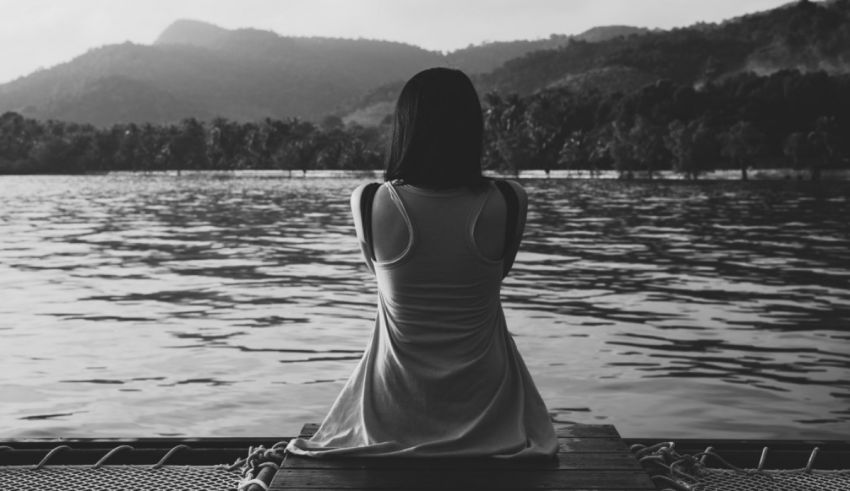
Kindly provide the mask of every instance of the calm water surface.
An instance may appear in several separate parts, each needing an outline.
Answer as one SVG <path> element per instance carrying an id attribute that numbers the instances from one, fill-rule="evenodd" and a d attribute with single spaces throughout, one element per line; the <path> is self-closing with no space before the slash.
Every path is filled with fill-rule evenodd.
<path id="1" fill-rule="evenodd" d="M 0 437 L 76 437 L 293 435 L 303 422 L 319 421 L 357 362 L 373 327 L 376 286 L 361 261 L 349 219 L 348 192 L 365 179 L 284 178 L 243 174 L 155 175 L 112 174 L 103 176 L 0 176 Z M 850 183 L 631 183 L 604 181 L 528 180 L 531 202 L 525 244 L 502 291 L 509 327 L 556 421 L 615 424 L 624 436 L 724 438 L 848 438 L 850 428 Z"/>

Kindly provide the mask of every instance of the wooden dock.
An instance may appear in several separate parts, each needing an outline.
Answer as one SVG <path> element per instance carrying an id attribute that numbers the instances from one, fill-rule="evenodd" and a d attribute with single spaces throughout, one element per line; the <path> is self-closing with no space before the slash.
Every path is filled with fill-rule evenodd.
<path id="1" fill-rule="evenodd" d="M 509 461 L 498 459 L 455 458 L 451 459 L 425 458 L 362 458 L 312 459 L 287 455 L 280 469 L 275 475 L 269 487 L 270 491 L 321 490 L 495 490 L 656 490 L 648 475 L 629 452 L 627 447 L 614 427 L 610 425 L 569 425 L 558 428 L 559 450 L 556 461 Z M 318 425 L 308 424 L 303 427 L 300 437 L 310 437 L 316 430 Z"/>

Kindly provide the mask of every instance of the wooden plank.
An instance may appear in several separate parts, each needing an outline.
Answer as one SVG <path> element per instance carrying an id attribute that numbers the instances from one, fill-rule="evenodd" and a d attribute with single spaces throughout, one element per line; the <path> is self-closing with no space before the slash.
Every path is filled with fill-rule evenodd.
<path id="1" fill-rule="evenodd" d="M 482 458 L 361 458 L 305 458 L 288 455 L 282 467 L 293 469 L 437 469 L 519 469 L 532 470 L 569 469 L 600 470 L 604 469 L 619 470 L 641 470 L 642 468 L 634 458 L 624 453 L 559 453 L 556 460 L 506 459 Z"/>
<path id="2" fill-rule="evenodd" d="M 572 424 L 570 425 L 560 425 L 555 427 L 557 437 L 588 438 L 621 438 L 614 425 L 586 425 Z"/>
<path id="3" fill-rule="evenodd" d="M 560 451 L 556 459 L 547 459 L 443 458 L 326 458 L 316 459 L 288 456 L 271 483 L 270 491 L 330 489 L 345 490 L 385 489 L 402 490 L 444 489 L 469 490 L 510 489 L 514 490 L 533 489 L 576 491 L 583 489 L 604 490 L 654 490 L 655 486 L 628 450 L 612 425 L 569 425 L 557 427 Z M 300 436 L 308 438 L 314 434 L 319 425 L 307 424 L 302 429 Z"/>
<path id="4" fill-rule="evenodd" d="M 608 438 L 558 438 L 560 452 L 583 453 L 628 453 L 628 449 L 622 441 L 618 439 Z"/>
<path id="5" fill-rule="evenodd" d="M 587 425 L 571 424 L 569 425 L 560 425 L 556 426 L 556 433 L 558 437 L 580 438 L 621 438 L 614 425 Z M 310 438 L 318 429 L 319 425 L 314 423 L 303 424 L 299 437 L 304 438 Z"/>
<path id="6" fill-rule="evenodd" d="M 628 449 L 622 440 L 610 438 L 559 438 L 559 452 L 572 453 L 629 453 Z"/>
<path id="7" fill-rule="evenodd" d="M 519 490 L 562 489 L 566 490 L 589 489 L 656 490 L 649 477 L 643 471 L 537 470 L 528 471 L 518 470 L 472 470 L 450 471 L 441 470 L 347 469 L 284 469 L 277 471 L 269 489 L 273 491 L 290 491 L 294 489 L 397 489 L 401 488 L 416 489 L 443 489 L 447 488 L 476 489 L 506 489 Z"/>
<path id="8" fill-rule="evenodd" d="M 400 458 L 384 457 L 362 458 L 309 458 L 287 455 L 282 467 L 294 469 L 435 469 L 494 469 L 503 468 L 533 470 L 550 470 L 559 468 L 559 462 L 555 459 L 507 459 L 485 458 L 424 458 L 414 457 Z"/>
<path id="9" fill-rule="evenodd" d="M 565 427 L 561 427 L 558 431 L 559 436 L 560 452 L 592 452 L 596 453 L 605 452 L 628 452 L 628 447 L 623 443 L 614 427 L 610 425 L 572 425 Z M 308 438 L 312 436 L 318 428 L 318 424 L 305 424 L 302 428 L 299 437 Z M 584 437 L 578 435 L 589 435 Z"/>
<path id="10" fill-rule="evenodd" d="M 318 429 L 320 425 L 315 423 L 307 423 L 303 425 L 298 438 L 308 438 L 312 436 Z"/>

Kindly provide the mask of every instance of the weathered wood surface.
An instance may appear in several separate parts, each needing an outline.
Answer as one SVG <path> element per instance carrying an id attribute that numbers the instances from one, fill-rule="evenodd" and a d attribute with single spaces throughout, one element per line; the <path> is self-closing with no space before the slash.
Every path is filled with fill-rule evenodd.
<path id="1" fill-rule="evenodd" d="M 558 428 L 560 450 L 556 460 L 510 460 L 479 458 L 452 459 L 396 458 L 361 458 L 315 459 L 287 456 L 281 468 L 274 477 L 270 487 L 271 491 L 314 490 L 367 490 L 371 489 L 416 490 L 432 489 L 461 490 L 607 490 L 652 490 L 656 489 L 647 475 L 631 455 L 614 427 L 610 425 L 571 425 Z M 309 438 L 316 430 L 318 425 L 305 425 L 300 436 Z"/>

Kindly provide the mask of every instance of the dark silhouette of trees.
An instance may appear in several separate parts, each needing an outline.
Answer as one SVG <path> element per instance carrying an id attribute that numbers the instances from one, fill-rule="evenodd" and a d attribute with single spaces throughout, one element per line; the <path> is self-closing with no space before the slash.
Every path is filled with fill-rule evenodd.
<path id="1" fill-rule="evenodd" d="M 755 163 L 757 159 L 763 151 L 764 147 L 764 134 L 752 123 L 748 121 L 742 121 L 737 123 L 721 136 L 722 147 L 721 154 L 728 158 L 731 164 L 741 170 L 741 180 L 748 180 L 748 168 Z"/>
<path id="2" fill-rule="evenodd" d="M 672 169 L 683 174 L 689 179 L 697 179 L 701 173 L 711 170 L 713 163 L 717 161 L 718 147 L 716 138 L 704 119 L 700 119 L 687 122 L 676 120 L 669 124 L 667 134 L 664 138 L 665 145 L 673 157 Z"/>
<path id="3" fill-rule="evenodd" d="M 313 168 L 362 170 L 379 168 L 382 164 L 385 137 L 379 129 L 343 125 L 341 120 L 329 120 L 320 128 L 308 122 L 296 119 L 282 120 L 267 119 L 257 123 L 239 123 L 218 117 L 207 123 L 191 117 L 173 125 L 127 124 L 101 129 L 88 125 L 55 121 L 36 121 L 11 112 L 0 115 L 0 173 L 78 173 L 123 170 L 129 171 L 275 169 L 306 171 Z"/>
<path id="4" fill-rule="evenodd" d="M 818 179 L 823 169 L 849 167 L 850 139 L 839 137 L 850 134 L 850 76 L 818 72 L 804 73 L 794 70 L 783 70 L 767 76 L 745 73 L 729 78 L 720 84 L 706 84 L 698 89 L 666 80 L 659 81 L 627 94 L 602 94 L 594 90 L 551 89 L 524 97 L 489 93 L 484 98 L 486 124 L 485 153 L 493 167 L 508 170 L 567 168 L 596 170 L 613 168 L 626 178 L 640 174 L 650 179 L 658 170 L 672 170 L 692 179 L 711 169 L 740 169 L 742 180 L 749 177 L 748 169 L 758 166 L 782 167 L 784 162 L 807 169 L 813 179 Z"/>
<path id="5" fill-rule="evenodd" d="M 825 169 L 850 168 L 850 93 L 850 76 L 786 70 L 763 76 L 745 73 L 697 88 L 663 79 L 628 93 L 604 93 L 594 89 L 553 88 L 526 96 L 490 92 L 483 96 L 485 129 L 483 154 L 485 168 L 509 172 L 531 169 L 557 169 L 618 170 L 622 177 L 653 177 L 657 172 L 671 170 L 693 179 L 711 169 L 737 169 L 746 180 L 752 167 L 791 165 L 818 180 Z M 325 118 L 319 126 L 296 118 L 242 123 L 220 118 L 205 121 L 189 118 L 173 125 L 122 124 L 103 129 L 84 124 L 28 119 L 12 112 L 0 115 L 0 173 L 70 173 L 110 171 L 277 169 L 290 171 L 316 169 L 361 170 L 382 167 L 390 126 L 366 127 L 345 123 L 338 117 Z"/>

